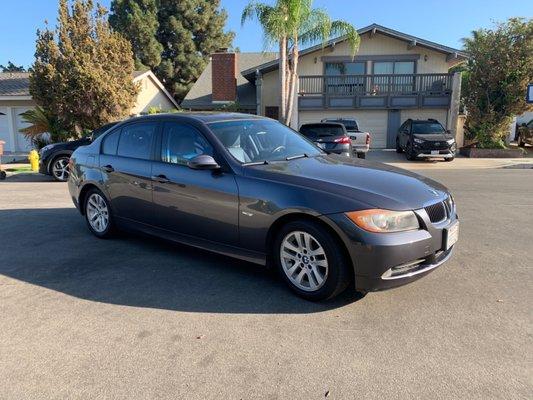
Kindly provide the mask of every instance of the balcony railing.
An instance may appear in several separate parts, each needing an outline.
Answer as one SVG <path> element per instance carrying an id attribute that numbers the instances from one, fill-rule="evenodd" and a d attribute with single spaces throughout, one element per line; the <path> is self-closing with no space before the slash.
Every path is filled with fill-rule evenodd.
<path id="1" fill-rule="evenodd" d="M 300 105 L 304 108 L 354 108 L 363 107 L 377 108 L 428 107 L 440 107 L 448 105 L 452 87 L 452 74 L 446 74 L 374 74 L 376 75 L 303 76 L 299 76 L 299 87 Z"/>

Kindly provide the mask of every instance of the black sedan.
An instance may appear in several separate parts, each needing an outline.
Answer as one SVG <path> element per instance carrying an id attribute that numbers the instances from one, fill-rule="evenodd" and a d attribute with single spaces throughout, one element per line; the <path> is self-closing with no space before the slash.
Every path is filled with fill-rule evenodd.
<path id="1" fill-rule="evenodd" d="M 93 131 L 88 135 L 80 139 L 71 141 L 48 144 L 41 149 L 39 153 L 39 172 L 46 175 L 50 175 L 56 180 L 62 182 L 67 182 L 69 174 L 68 161 L 71 155 L 78 147 L 87 145 L 116 124 L 115 122 L 104 125 Z"/>
<path id="2" fill-rule="evenodd" d="M 107 238 L 118 228 L 142 232 L 261 264 L 273 264 L 292 290 L 306 299 L 319 300 L 334 297 L 349 286 L 364 292 L 395 287 L 420 278 L 449 259 L 458 237 L 458 221 L 453 200 L 448 190 L 437 182 L 390 166 L 325 153 L 298 133 L 273 120 L 249 115 L 224 113 L 205 114 L 199 113 L 145 116 L 122 122 L 90 144 L 75 151 L 70 160 L 71 172 L 68 185 L 74 203 L 85 217 L 89 230 L 98 237 Z"/>

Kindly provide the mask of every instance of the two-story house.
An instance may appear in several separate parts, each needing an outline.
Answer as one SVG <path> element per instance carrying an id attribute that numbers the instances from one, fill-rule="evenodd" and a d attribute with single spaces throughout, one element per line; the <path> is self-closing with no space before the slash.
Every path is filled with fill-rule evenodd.
<path id="1" fill-rule="evenodd" d="M 294 107 L 295 111 L 291 127 L 298 128 L 302 123 L 317 122 L 324 118 L 332 117 L 357 118 L 360 128 L 372 133 L 372 147 L 377 148 L 394 147 L 397 130 L 406 119 L 436 119 L 453 132 L 456 132 L 460 91 L 459 75 L 450 74 L 448 69 L 466 59 L 466 54 L 461 51 L 375 24 L 358 30 L 362 42 L 355 57 L 351 56 L 348 43 L 342 38 L 330 40 L 325 46 L 317 45 L 301 51 L 298 72 L 299 78 Z M 277 118 L 279 106 L 278 60 L 276 53 L 234 53 L 220 52 L 212 55 L 210 63 L 182 102 L 181 107 L 193 110 L 215 110 L 227 103 L 234 103 L 243 111 Z"/>

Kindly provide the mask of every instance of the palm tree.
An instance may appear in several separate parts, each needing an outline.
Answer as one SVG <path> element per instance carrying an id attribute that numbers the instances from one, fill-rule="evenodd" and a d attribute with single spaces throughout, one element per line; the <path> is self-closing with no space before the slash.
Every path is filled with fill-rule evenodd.
<path id="1" fill-rule="evenodd" d="M 39 105 L 33 109 L 28 110 L 21 114 L 24 122 L 31 124 L 24 128 L 20 129 L 20 132 L 24 134 L 30 140 L 35 143 L 39 142 L 43 134 L 48 133 L 52 142 L 65 140 L 68 136 L 67 132 L 66 132 L 60 128 L 56 117 L 55 117 L 41 107 Z"/>
<path id="2" fill-rule="evenodd" d="M 297 73 L 299 54 L 299 45 L 310 45 L 320 42 L 323 46 L 332 36 L 344 36 L 349 43 L 353 58 L 358 50 L 360 38 L 355 27 L 344 21 L 331 19 L 325 10 L 312 8 L 313 0 L 277 0 L 273 6 L 253 1 L 248 4 L 243 11 L 241 19 L 241 24 L 254 18 L 258 20 L 264 32 L 265 48 L 277 43 L 279 47 L 280 121 L 288 125 L 292 117 L 296 83 L 298 77 Z"/>

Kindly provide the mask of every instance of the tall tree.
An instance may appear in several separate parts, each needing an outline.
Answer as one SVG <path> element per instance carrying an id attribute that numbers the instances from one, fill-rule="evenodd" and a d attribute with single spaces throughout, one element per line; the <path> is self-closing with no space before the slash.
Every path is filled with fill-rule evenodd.
<path id="1" fill-rule="evenodd" d="M 464 40 L 465 48 L 469 55 L 464 76 L 463 96 L 467 113 L 466 127 L 471 137 L 475 138 L 480 147 L 491 148 L 500 148 L 505 146 L 505 138 L 508 134 L 509 125 L 513 117 L 531 108 L 525 101 L 527 84 L 533 82 L 533 19 L 528 20 L 513 18 L 504 23 L 499 24 L 493 29 L 481 29 L 473 32 L 471 37 Z"/>
<path id="2" fill-rule="evenodd" d="M 342 20 L 332 20 L 324 9 L 313 9 L 313 0 L 276 0 L 274 5 L 265 4 L 253 1 L 246 6 L 242 14 L 241 23 L 244 24 L 247 20 L 256 18 L 262 26 L 267 46 L 277 42 L 279 49 L 280 120 L 288 126 L 292 118 L 294 98 L 295 94 L 299 56 L 299 46 L 320 43 L 324 44 L 333 36 L 345 36 L 351 48 L 354 57 L 359 47 L 360 38 L 354 26 Z"/>
<path id="3" fill-rule="evenodd" d="M 92 0 L 74 0 L 70 8 L 68 0 L 60 0 L 57 27 L 54 31 L 47 29 L 37 32 L 35 60 L 30 75 L 30 92 L 35 100 L 47 114 L 55 116 L 61 129 L 73 130 L 79 133 L 82 129 L 94 129 L 108 122 L 128 116 L 131 109 L 135 102 L 138 89 L 131 78 L 134 68 L 133 54 L 130 43 L 119 34 L 111 31 L 106 16 L 106 10 L 99 6 L 95 8 Z"/>
<path id="4" fill-rule="evenodd" d="M 113 0 L 110 21 L 114 29 L 123 34 L 131 41 L 136 59 L 141 64 L 153 69 L 156 74 L 170 92 L 180 101 L 185 95 L 204 69 L 210 54 L 221 48 L 230 47 L 235 33 L 224 31 L 227 15 L 220 7 L 220 0 Z M 160 60 L 155 56 L 156 52 L 160 54 Z"/>
<path id="5" fill-rule="evenodd" d="M 163 50 L 163 46 L 158 42 L 156 36 L 159 25 L 157 16 L 158 8 L 156 0 L 114 0 L 111 5 L 111 12 L 109 21 L 113 29 L 121 33 L 130 40 L 135 58 L 135 68 L 139 70 L 152 69 L 158 66 L 161 62 L 161 54 Z"/>
<path id="6" fill-rule="evenodd" d="M 26 72 L 25 68 L 22 66 L 17 66 L 13 63 L 10 61 L 9 60 L 6 66 L 2 65 L 0 65 L 0 70 L 5 73 L 12 72 Z"/>

